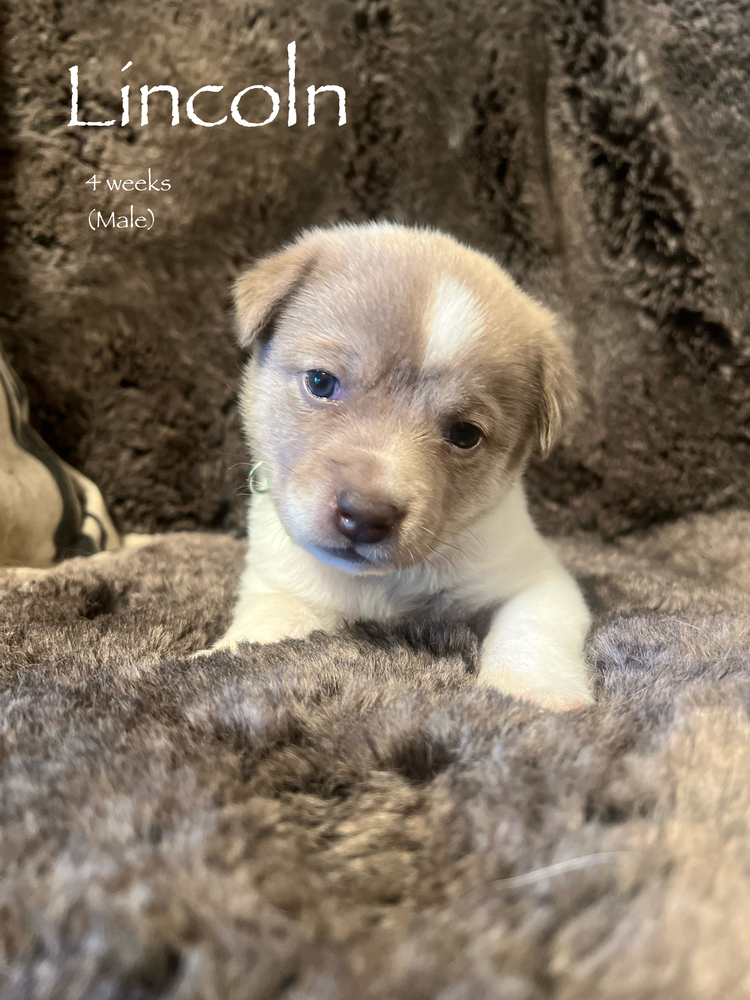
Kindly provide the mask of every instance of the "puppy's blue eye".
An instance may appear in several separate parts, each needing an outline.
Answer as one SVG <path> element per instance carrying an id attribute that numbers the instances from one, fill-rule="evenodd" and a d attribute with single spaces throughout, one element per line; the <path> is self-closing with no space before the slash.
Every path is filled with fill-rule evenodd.
<path id="1" fill-rule="evenodd" d="M 466 450 L 471 449 L 478 445 L 482 437 L 482 432 L 480 428 L 473 424 L 468 422 L 456 422 L 448 428 L 445 433 L 445 437 L 447 441 L 456 447 Z"/>
<path id="2" fill-rule="evenodd" d="M 340 385 L 339 381 L 334 375 L 322 370 L 315 369 L 307 372 L 304 377 L 305 386 L 310 393 L 317 398 L 330 399 L 335 395 Z"/>

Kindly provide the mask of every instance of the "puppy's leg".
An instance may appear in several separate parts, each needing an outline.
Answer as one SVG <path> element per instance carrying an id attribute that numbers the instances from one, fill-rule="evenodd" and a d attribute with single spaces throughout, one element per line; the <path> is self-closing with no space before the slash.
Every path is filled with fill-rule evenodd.
<path id="1" fill-rule="evenodd" d="M 592 701 L 590 674 L 584 659 L 583 645 L 590 622 L 590 616 L 578 587 L 560 565 L 548 568 L 546 573 L 507 601 L 495 615 L 481 649 L 479 683 L 555 710 L 566 710 Z"/>
<path id="2" fill-rule="evenodd" d="M 293 596 L 278 592 L 251 592 L 242 595 L 235 608 L 231 625 L 226 633 L 212 648 L 234 648 L 241 642 L 273 643 L 286 638 L 303 638 L 316 629 L 333 630 L 342 623 L 342 619 L 334 613 L 327 614 L 311 607 Z"/>

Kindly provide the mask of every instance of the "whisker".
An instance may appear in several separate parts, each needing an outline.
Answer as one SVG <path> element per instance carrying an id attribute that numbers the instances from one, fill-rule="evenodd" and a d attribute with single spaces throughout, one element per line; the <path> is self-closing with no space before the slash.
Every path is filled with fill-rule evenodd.
<path id="1" fill-rule="evenodd" d="M 280 524 L 273 539 L 273 543 L 278 543 L 277 547 L 277 551 L 281 551 L 283 544 L 283 537 L 285 532 L 283 527 L 284 526 Z"/>
<path id="2" fill-rule="evenodd" d="M 440 572 L 440 566 L 436 565 L 430 558 L 430 555 L 447 562 L 451 569 L 456 570 L 455 564 L 448 553 L 442 552 L 436 547 L 432 547 L 423 561 L 427 563 L 431 566 L 438 572 Z"/>
<path id="3" fill-rule="evenodd" d="M 470 535 L 475 542 L 479 545 L 483 544 L 482 543 L 478 536 L 469 528 L 465 528 L 461 530 L 461 534 L 466 534 Z"/>
<path id="4" fill-rule="evenodd" d="M 439 545 L 444 545 L 454 549 L 459 552 L 463 552 L 464 551 L 461 547 L 441 538 L 434 532 L 430 529 L 425 526 L 424 525 L 423 530 L 427 532 L 439 541 Z M 437 549 L 433 549 L 434 552 Z"/>

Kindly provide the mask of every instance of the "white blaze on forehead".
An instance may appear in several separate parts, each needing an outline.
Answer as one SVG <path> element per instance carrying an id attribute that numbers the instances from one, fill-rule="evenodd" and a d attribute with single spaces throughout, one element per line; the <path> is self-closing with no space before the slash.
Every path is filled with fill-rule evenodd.
<path id="1" fill-rule="evenodd" d="M 434 291 L 428 308 L 426 327 L 427 336 L 424 364 L 447 364 L 453 362 L 463 349 L 481 335 L 484 323 L 481 309 L 475 296 L 465 284 L 453 276 L 446 276 L 441 278 Z"/>

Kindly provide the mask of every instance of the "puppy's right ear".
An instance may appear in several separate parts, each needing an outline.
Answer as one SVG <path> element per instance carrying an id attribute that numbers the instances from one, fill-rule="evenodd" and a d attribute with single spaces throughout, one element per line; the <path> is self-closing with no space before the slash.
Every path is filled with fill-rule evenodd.
<path id="1" fill-rule="evenodd" d="M 248 348 L 257 341 L 262 341 L 270 335 L 274 321 L 283 307 L 286 300 L 299 288 L 315 265 L 316 258 L 314 249 L 303 242 L 264 258 L 243 274 L 235 284 L 234 295 L 239 331 L 238 340 L 241 347 Z"/>

